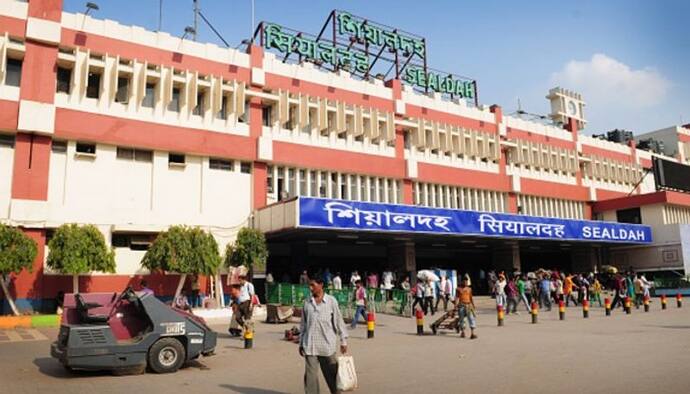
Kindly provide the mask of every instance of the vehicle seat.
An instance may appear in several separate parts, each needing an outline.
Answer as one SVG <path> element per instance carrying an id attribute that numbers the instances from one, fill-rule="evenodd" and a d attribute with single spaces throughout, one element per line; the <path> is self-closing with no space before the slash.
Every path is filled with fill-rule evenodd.
<path id="1" fill-rule="evenodd" d="M 75 294 L 76 308 L 79 314 L 80 318 L 83 323 L 91 324 L 106 323 L 110 317 L 107 315 L 91 315 L 88 313 L 89 309 L 97 308 L 103 306 L 95 303 L 88 303 L 84 301 L 83 297 L 79 294 Z"/>

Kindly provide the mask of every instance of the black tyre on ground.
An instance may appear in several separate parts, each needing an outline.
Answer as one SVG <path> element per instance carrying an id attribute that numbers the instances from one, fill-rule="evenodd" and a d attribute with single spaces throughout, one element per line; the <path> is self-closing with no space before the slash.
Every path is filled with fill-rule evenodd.
<path id="1" fill-rule="evenodd" d="M 171 373 L 176 371 L 184 364 L 186 357 L 185 349 L 181 342 L 174 338 L 162 338 L 153 344 L 149 350 L 148 355 L 148 365 L 154 373 Z"/>

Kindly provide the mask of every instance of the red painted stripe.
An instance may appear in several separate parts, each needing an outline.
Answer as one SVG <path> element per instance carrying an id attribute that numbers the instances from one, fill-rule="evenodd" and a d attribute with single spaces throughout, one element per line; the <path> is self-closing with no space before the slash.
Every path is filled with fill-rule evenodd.
<path id="1" fill-rule="evenodd" d="M 255 162 L 253 168 L 253 183 L 252 187 L 253 197 L 253 209 L 259 209 L 264 207 L 267 203 L 267 167 L 266 163 L 260 162 Z"/>
<path id="2" fill-rule="evenodd" d="M 673 192 L 665 192 L 667 200 L 669 203 L 686 207 L 690 207 L 690 194 L 685 193 Z"/>
<path id="3" fill-rule="evenodd" d="M 443 166 L 418 162 L 418 175 L 417 182 L 433 183 L 473 188 L 506 192 L 510 190 L 508 177 L 486 172 Z"/>
<path id="4" fill-rule="evenodd" d="M 640 158 L 640 165 L 644 168 L 651 168 L 652 166 L 652 162 L 650 159 Z"/>
<path id="5" fill-rule="evenodd" d="M 25 20 L 2 15 L 0 15 L 0 26 L 2 26 L 2 30 L 0 30 L 0 33 L 8 32 L 10 37 L 23 38 L 25 37 L 26 24 Z"/>
<path id="6" fill-rule="evenodd" d="M 17 128 L 18 120 L 18 113 L 19 103 L 14 101 L 0 100 L 0 130 L 10 131 L 15 132 Z"/>
<path id="7" fill-rule="evenodd" d="M 250 77 L 249 69 L 230 64 L 217 62 L 206 59 L 163 50 L 94 34 L 81 32 L 62 28 L 61 44 L 65 46 L 75 46 L 89 48 L 93 53 L 116 54 L 126 59 L 136 59 L 140 61 L 146 61 L 154 65 L 172 66 L 177 69 L 198 71 L 200 74 L 221 76 L 226 80 L 238 80 L 248 82 Z"/>
<path id="8" fill-rule="evenodd" d="M 62 13 L 62 8 L 63 0 L 43 0 L 39 1 L 29 1 L 28 16 L 31 17 L 39 18 L 59 22 L 60 22 Z"/>
<path id="9" fill-rule="evenodd" d="M 582 153 L 585 155 L 594 155 L 607 158 L 625 162 L 633 162 L 633 158 L 630 153 L 625 154 L 618 152 L 608 150 L 588 145 L 582 144 Z"/>
<path id="10" fill-rule="evenodd" d="M 690 135 L 682 134 L 681 133 L 677 133 L 678 137 L 678 140 L 682 142 L 689 143 L 690 143 Z"/>
<path id="11" fill-rule="evenodd" d="M 550 145 L 571 150 L 575 150 L 575 143 L 573 142 L 557 138 L 513 128 L 508 128 L 506 133 L 508 139 L 516 139 L 538 143 L 541 143 Z"/>
<path id="12" fill-rule="evenodd" d="M 607 190 L 603 189 L 598 189 L 597 187 L 596 192 L 597 200 L 599 201 L 613 199 L 627 196 L 628 193 L 624 193 L 620 192 Z"/>
<path id="13" fill-rule="evenodd" d="M 408 103 L 406 106 L 406 115 L 410 117 L 419 118 L 421 117 L 430 121 L 437 121 L 443 123 L 447 123 L 456 126 L 464 127 L 477 130 L 480 130 L 491 133 L 497 133 L 497 127 L 494 123 L 481 121 L 477 119 L 473 119 L 452 114 L 435 110 L 412 105 Z"/>
<path id="14" fill-rule="evenodd" d="M 24 100 L 30 100 L 45 103 L 53 103 L 56 83 L 56 63 L 58 50 L 57 47 L 30 41 L 25 42 L 26 50 L 22 67 L 22 73 L 20 91 L 20 98 Z"/>
<path id="15" fill-rule="evenodd" d="M 89 141 L 109 144 L 144 148 L 193 154 L 251 160 L 256 157 L 256 145 L 252 139 L 243 136 L 233 135 L 197 129 L 178 127 L 140 121 L 130 120 L 61 108 L 56 108 L 56 115 L 55 136 L 60 138 Z"/>
<path id="16" fill-rule="evenodd" d="M 581 201 L 585 201 L 589 199 L 588 191 L 587 188 L 581 186 L 564 184 L 521 177 L 521 194 L 540 196 L 559 199 Z"/>
<path id="17" fill-rule="evenodd" d="M 45 246 L 45 230 L 37 229 L 21 229 L 25 234 L 36 242 L 38 252 L 32 266 L 32 273 L 26 270 L 14 275 L 13 286 L 10 286 L 12 294 L 15 298 L 42 298 L 43 265 Z"/>
<path id="18" fill-rule="evenodd" d="M 323 148 L 279 141 L 273 141 L 273 162 L 314 169 L 326 169 L 340 171 L 347 173 L 364 174 L 395 178 L 403 178 L 405 174 L 404 161 L 393 158 L 326 148 Z"/>
<path id="19" fill-rule="evenodd" d="M 28 134 L 20 132 L 16 134 L 15 143 L 12 188 L 11 196 L 15 199 L 47 200 L 51 139 L 45 136 Z"/>
<path id="20" fill-rule="evenodd" d="M 615 198 L 611 198 L 607 199 L 602 197 L 601 189 L 597 189 L 597 195 L 601 199 L 598 201 L 593 203 L 593 211 L 598 213 L 601 212 L 637 207 L 654 204 L 664 203 L 668 201 L 668 192 L 663 191 L 639 195 L 626 196 Z"/>
<path id="21" fill-rule="evenodd" d="M 343 101 L 349 104 L 357 105 L 369 108 L 375 108 L 382 111 L 394 111 L 394 101 L 392 100 L 337 88 L 279 75 L 266 73 L 266 86 L 270 86 L 271 89 L 279 89 L 286 90 L 294 94 L 300 93 L 329 100 Z"/>

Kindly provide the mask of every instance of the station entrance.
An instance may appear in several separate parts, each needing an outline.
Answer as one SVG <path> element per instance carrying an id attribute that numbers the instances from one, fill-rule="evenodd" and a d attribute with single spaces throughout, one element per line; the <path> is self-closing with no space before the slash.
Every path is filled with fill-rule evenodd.
<path id="1" fill-rule="evenodd" d="M 363 278 L 365 273 L 374 272 L 393 271 L 399 282 L 407 275 L 413 280 L 414 272 L 420 269 L 431 268 L 456 269 L 459 274 L 469 274 L 477 293 L 486 292 L 486 276 L 489 271 L 528 272 L 541 268 L 569 272 L 592 271 L 601 264 L 598 249 L 607 246 L 583 242 L 530 241 L 502 238 L 423 234 L 395 234 L 378 232 L 310 229 L 295 228 L 266 234 L 269 251 L 267 270 L 279 282 L 297 282 L 301 273 L 306 270 L 312 276 L 327 269 L 333 274 L 340 273 L 344 283 L 348 283 L 351 273 L 356 270 Z"/>

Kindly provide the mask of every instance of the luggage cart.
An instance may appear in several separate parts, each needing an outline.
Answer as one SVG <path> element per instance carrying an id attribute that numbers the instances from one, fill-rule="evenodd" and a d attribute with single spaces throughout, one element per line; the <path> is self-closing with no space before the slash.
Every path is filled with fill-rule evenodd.
<path id="1" fill-rule="evenodd" d="M 460 332 L 459 317 L 456 309 L 452 309 L 445 313 L 438 319 L 431 324 L 430 327 L 434 335 L 436 335 L 439 329 L 454 330 L 458 333 Z"/>

